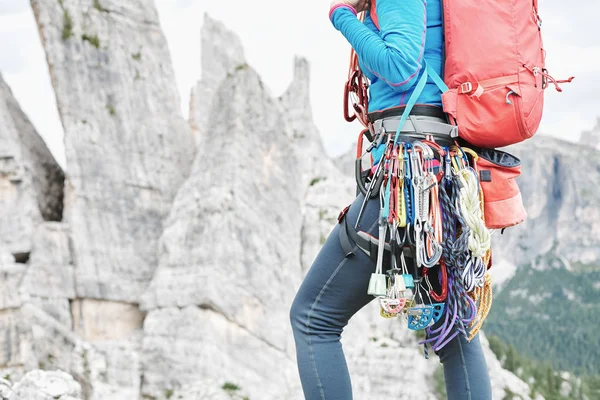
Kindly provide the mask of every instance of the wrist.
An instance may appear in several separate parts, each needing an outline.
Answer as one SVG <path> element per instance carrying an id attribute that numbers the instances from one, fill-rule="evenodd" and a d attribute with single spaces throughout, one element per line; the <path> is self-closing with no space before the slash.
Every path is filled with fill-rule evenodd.
<path id="1" fill-rule="evenodd" d="M 351 5 L 343 2 L 339 2 L 339 3 L 335 4 L 337 3 L 332 4 L 332 5 L 329 12 L 329 17 L 332 21 L 332 17 L 335 10 L 339 8 L 345 8 L 349 10 L 355 15 L 357 15 L 357 12 L 355 8 Z"/>

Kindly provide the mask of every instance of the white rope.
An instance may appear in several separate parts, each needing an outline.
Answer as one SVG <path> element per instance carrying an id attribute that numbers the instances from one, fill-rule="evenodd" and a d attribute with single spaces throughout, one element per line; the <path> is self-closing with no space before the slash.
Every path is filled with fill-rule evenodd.
<path id="1" fill-rule="evenodd" d="M 461 214 L 470 230 L 468 244 L 469 249 L 475 258 L 483 258 L 491 246 L 491 235 L 484 222 L 480 206 L 479 189 L 479 184 L 475 172 L 470 168 L 463 168 L 458 174 L 461 185 L 459 206 Z"/>
<path id="2" fill-rule="evenodd" d="M 466 292 L 470 292 L 474 291 L 478 287 L 482 287 L 485 283 L 485 274 L 487 269 L 482 259 L 469 257 L 467 261 L 466 265 L 461 275 Z"/>
<path id="3" fill-rule="evenodd" d="M 459 209 L 464 220 L 469 229 L 468 246 L 471 254 L 465 265 L 461 275 L 466 291 L 470 292 L 484 285 L 486 268 L 483 262 L 483 258 L 491 246 L 491 232 L 486 228 L 481 210 L 479 191 L 479 184 L 475 171 L 471 168 L 465 168 L 460 170 L 457 174 L 460 184 Z"/>

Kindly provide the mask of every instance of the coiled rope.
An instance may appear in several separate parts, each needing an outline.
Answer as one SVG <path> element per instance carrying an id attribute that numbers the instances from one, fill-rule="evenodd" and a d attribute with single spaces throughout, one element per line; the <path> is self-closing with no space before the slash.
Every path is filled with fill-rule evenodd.
<path id="1" fill-rule="evenodd" d="M 463 218 L 470 231 L 468 246 L 474 257 L 480 258 L 484 256 L 491 246 L 491 235 L 489 231 L 486 227 L 483 219 L 480 204 L 479 187 L 479 183 L 476 172 L 471 168 L 465 168 L 459 171 L 457 175 L 460 183 L 460 210 Z"/>
<path id="2" fill-rule="evenodd" d="M 477 309 L 477 314 L 475 318 L 469 326 L 469 333 L 468 340 L 472 340 L 481 328 L 491 308 L 493 299 L 492 292 L 491 277 L 489 274 L 485 274 L 485 282 L 482 288 L 478 288 L 473 292 L 469 294 L 476 303 Z"/>

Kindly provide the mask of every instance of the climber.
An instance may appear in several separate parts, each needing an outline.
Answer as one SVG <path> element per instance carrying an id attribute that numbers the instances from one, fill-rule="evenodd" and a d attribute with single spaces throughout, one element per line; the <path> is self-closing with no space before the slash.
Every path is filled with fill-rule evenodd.
<path id="1" fill-rule="evenodd" d="M 380 202 L 369 200 L 361 211 L 365 196 L 360 193 L 345 214 L 346 224 L 338 224 L 327 239 L 306 276 L 294 300 L 290 314 L 296 346 L 298 367 L 305 398 L 312 400 L 352 399 L 351 381 L 340 341 L 342 331 L 352 316 L 374 298 L 366 292 L 370 278 L 375 269 L 376 260 L 353 246 L 353 254 L 350 258 L 340 241 L 339 230 L 346 226 L 354 226 L 360 213 L 360 228 L 378 239 L 378 220 L 380 216 Z M 378 0 L 376 4 L 376 22 L 374 12 L 369 12 L 362 24 L 355 15 L 371 7 L 366 0 L 335 0 L 331 5 L 329 16 L 334 27 L 344 35 L 358 55 L 361 70 L 370 80 L 369 118 L 372 123 L 384 126 L 385 130 L 396 131 L 402 113 L 424 71 L 424 60 L 438 75 L 442 72 L 443 46 L 442 7 L 440 0 Z M 459 334 L 437 352 L 443 365 L 448 399 L 488 400 L 492 398 L 490 380 L 478 334 L 469 341 Z M 415 134 L 419 122 L 424 122 L 438 143 L 444 146 L 452 144 L 452 129 L 442 108 L 441 91 L 433 81 L 427 81 L 410 115 L 409 124 L 402 128 L 403 135 Z M 397 371 L 398 378 L 402 380 L 402 375 L 412 371 Z"/>
<path id="2" fill-rule="evenodd" d="M 478 333 L 491 307 L 491 229 L 503 229 L 520 223 L 527 217 L 515 178 L 520 174 L 520 161 L 513 155 L 494 149 L 526 140 L 536 133 L 542 115 L 544 90 L 552 83 L 557 91 L 562 91 L 559 85 L 573 80 L 555 80 L 546 70 L 537 0 L 518 0 L 507 4 L 490 1 L 479 2 L 475 8 L 471 0 L 369 0 L 334 0 L 328 13 L 333 26 L 343 34 L 353 48 L 344 98 L 344 118 L 349 121 L 356 119 L 364 125 L 357 145 L 356 176 L 359 193 L 352 205 L 344 209 L 300 287 L 290 311 L 301 381 L 306 399 L 352 399 L 351 381 L 340 341 L 341 332 L 353 315 L 376 297 L 380 303 L 380 315 L 388 320 L 402 316 L 412 331 L 425 330 L 424 357 L 433 349 L 443 365 L 448 400 L 491 400 L 491 385 Z M 369 152 L 372 166 L 363 171 L 362 159 Z M 349 115 L 349 95 L 354 95 L 353 115 Z M 365 137 L 372 143 L 363 154 L 362 144 Z M 400 379 L 410 371 L 396 371 Z"/>

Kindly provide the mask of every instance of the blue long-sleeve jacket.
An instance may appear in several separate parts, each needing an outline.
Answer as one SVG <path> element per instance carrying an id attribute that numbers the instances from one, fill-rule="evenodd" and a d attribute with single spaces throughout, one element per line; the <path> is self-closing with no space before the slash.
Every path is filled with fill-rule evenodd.
<path id="1" fill-rule="evenodd" d="M 443 51 L 443 38 L 441 0 L 377 0 L 376 9 L 380 30 L 378 30 L 368 12 L 363 25 L 349 8 L 342 7 L 336 8 L 330 16 L 333 24 L 346 38 L 359 56 L 359 65 L 364 74 L 371 82 L 369 90 L 369 112 L 405 105 L 410 97 L 423 69 L 423 58 L 441 75 Z M 430 78 L 417 103 L 441 106 L 441 92 Z"/>

